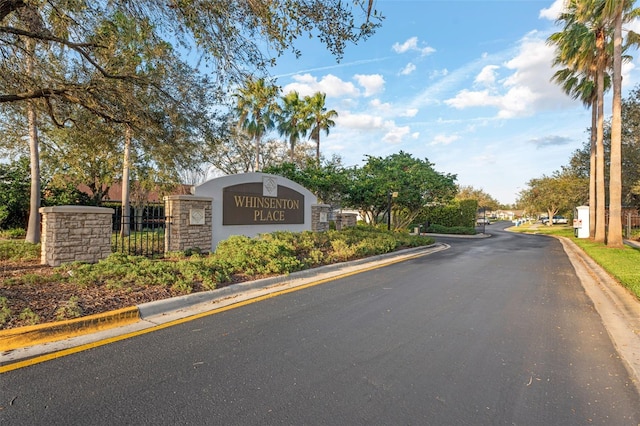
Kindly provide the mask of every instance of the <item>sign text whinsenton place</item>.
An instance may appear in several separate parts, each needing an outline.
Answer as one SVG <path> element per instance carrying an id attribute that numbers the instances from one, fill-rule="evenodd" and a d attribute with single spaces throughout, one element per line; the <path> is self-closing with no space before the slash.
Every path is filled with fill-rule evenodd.
<path id="1" fill-rule="evenodd" d="M 304 195 L 290 188 L 278 185 L 277 196 L 264 196 L 263 185 L 259 183 L 246 183 L 227 187 L 223 191 L 223 225 L 250 225 L 273 224 L 304 224 Z"/>

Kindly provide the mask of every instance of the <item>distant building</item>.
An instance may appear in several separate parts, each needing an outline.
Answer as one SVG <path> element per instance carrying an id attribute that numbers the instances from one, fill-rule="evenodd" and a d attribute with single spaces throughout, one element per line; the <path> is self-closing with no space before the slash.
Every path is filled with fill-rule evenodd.
<path id="1" fill-rule="evenodd" d="M 151 190 L 143 188 L 135 182 L 132 182 L 130 186 L 130 203 L 135 204 L 155 204 L 163 202 L 163 197 L 167 195 L 188 195 L 193 193 L 193 186 L 189 185 L 179 184 L 174 186 L 169 190 L 163 188 L 158 184 Z M 107 188 L 107 193 L 103 195 L 101 202 L 111 202 L 122 203 L 122 186 L 121 182 L 116 182 Z M 95 197 L 93 192 L 86 184 L 79 184 L 78 189 L 91 197 Z"/>

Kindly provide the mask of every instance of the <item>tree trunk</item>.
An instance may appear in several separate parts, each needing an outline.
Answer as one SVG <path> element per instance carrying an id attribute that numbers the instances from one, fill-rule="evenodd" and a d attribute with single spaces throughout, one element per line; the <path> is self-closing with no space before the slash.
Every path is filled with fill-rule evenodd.
<path id="1" fill-rule="evenodd" d="M 39 210 L 41 202 L 41 188 L 40 179 L 39 156 L 39 146 L 35 106 L 33 105 L 34 101 L 28 101 L 27 107 L 28 111 L 29 140 L 30 158 L 30 176 L 31 180 L 30 193 L 30 202 L 29 217 L 26 237 L 26 241 L 32 243 L 39 243 L 41 235 L 40 222 L 40 215 Z"/>
<path id="2" fill-rule="evenodd" d="M 607 246 L 615 248 L 619 248 L 623 247 L 621 212 L 622 203 L 621 196 L 622 187 L 621 176 L 621 85 L 622 37 L 622 7 L 624 2 L 620 1 L 616 11 L 615 21 L 614 36 L 613 69 L 613 97 L 611 129 L 610 177 L 609 190 L 610 199 L 609 206 L 609 220 L 607 236 Z"/>
<path id="3" fill-rule="evenodd" d="M 131 224 L 130 223 L 130 184 L 129 180 L 130 166 L 130 159 L 132 132 L 130 127 L 128 124 L 125 129 L 125 141 L 123 165 L 122 186 L 122 201 L 121 229 L 120 234 L 124 237 L 130 235 Z"/>
<path id="4" fill-rule="evenodd" d="M 255 140 L 255 157 L 254 168 L 254 172 L 258 172 L 260 168 L 259 158 L 260 156 L 260 151 L 261 139 L 259 135 L 256 135 Z"/>
<path id="5" fill-rule="evenodd" d="M 602 57 L 605 53 L 604 48 L 604 34 L 601 29 L 596 36 L 596 45 L 598 52 L 597 81 L 596 85 L 597 89 L 597 130 L 596 153 L 596 227 L 594 241 L 604 243 L 605 241 L 605 214 L 606 216 L 605 179 L 604 173 L 605 169 L 604 148 L 603 140 L 604 136 L 604 62 Z"/>
<path id="6" fill-rule="evenodd" d="M 591 106 L 592 114 L 592 122 L 590 136 L 590 157 L 589 180 L 589 238 L 595 238 L 596 222 L 596 208 L 597 204 L 596 197 L 596 154 L 597 122 L 597 103 L 594 99 Z"/>
<path id="7" fill-rule="evenodd" d="M 27 102 L 27 113 L 29 133 L 30 167 L 30 176 L 31 180 L 30 191 L 30 204 L 28 225 L 25 241 L 32 243 L 39 243 L 41 235 L 39 210 L 41 202 L 41 189 L 40 178 L 39 155 L 39 146 L 36 111 L 34 99 Z M 27 43 L 27 74 L 31 75 L 34 71 L 35 41 L 29 40 Z"/>

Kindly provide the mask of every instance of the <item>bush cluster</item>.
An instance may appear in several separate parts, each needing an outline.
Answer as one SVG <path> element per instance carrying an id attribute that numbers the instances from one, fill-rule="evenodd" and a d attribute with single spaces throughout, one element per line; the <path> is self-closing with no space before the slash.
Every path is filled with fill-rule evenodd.
<path id="1" fill-rule="evenodd" d="M 40 252 L 41 248 L 40 244 L 27 243 L 23 241 L 11 240 L 0 240 L 0 261 L 8 261 L 6 260 L 15 261 L 24 260 L 29 261 L 41 258 L 40 257 Z"/>
<path id="2" fill-rule="evenodd" d="M 455 226 L 449 227 L 436 224 L 432 224 L 427 228 L 426 232 L 431 233 L 447 234 L 464 235 L 475 235 L 476 231 L 474 227 L 460 226 Z"/>
<path id="3" fill-rule="evenodd" d="M 206 255 L 200 254 L 197 248 L 184 253 L 173 253 L 162 260 L 151 260 L 144 257 L 114 253 L 106 259 L 95 264 L 76 263 L 60 266 L 59 273 L 69 281 L 83 286 L 104 285 L 113 288 L 134 288 L 139 286 L 156 285 L 168 286 L 181 293 L 191 293 L 195 287 L 213 289 L 221 284 L 249 278 L 288 274 L 297 271 L 327 264 L 391 252 L 400 248 L 424 246 L 433 243 L 432 239 L 421 236 L 410 235 L 406 232 L 388 232 L 369 227 L 360 226 L 339 231 L 293 233 L 281 231 L 250 238 L 243 236 L 234 236 L 220 243 L 215 253 Z"/>

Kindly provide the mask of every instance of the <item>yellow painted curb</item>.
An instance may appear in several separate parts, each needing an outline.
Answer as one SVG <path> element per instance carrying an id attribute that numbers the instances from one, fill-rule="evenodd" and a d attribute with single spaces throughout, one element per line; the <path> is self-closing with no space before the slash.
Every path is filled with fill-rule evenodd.
<path id="1" fill-rule="evenodd" d="M 57 341 L 69 338 L 92 333 L 103 330 L 137 322 L 140 317 L 138 307 L 134 307 L 124 308 L 104 313 L 92 315 L 75 319 L 5 330 L 0 330 L 0 352 L 10 350 L 31 346 L 44 343 Z"/>

